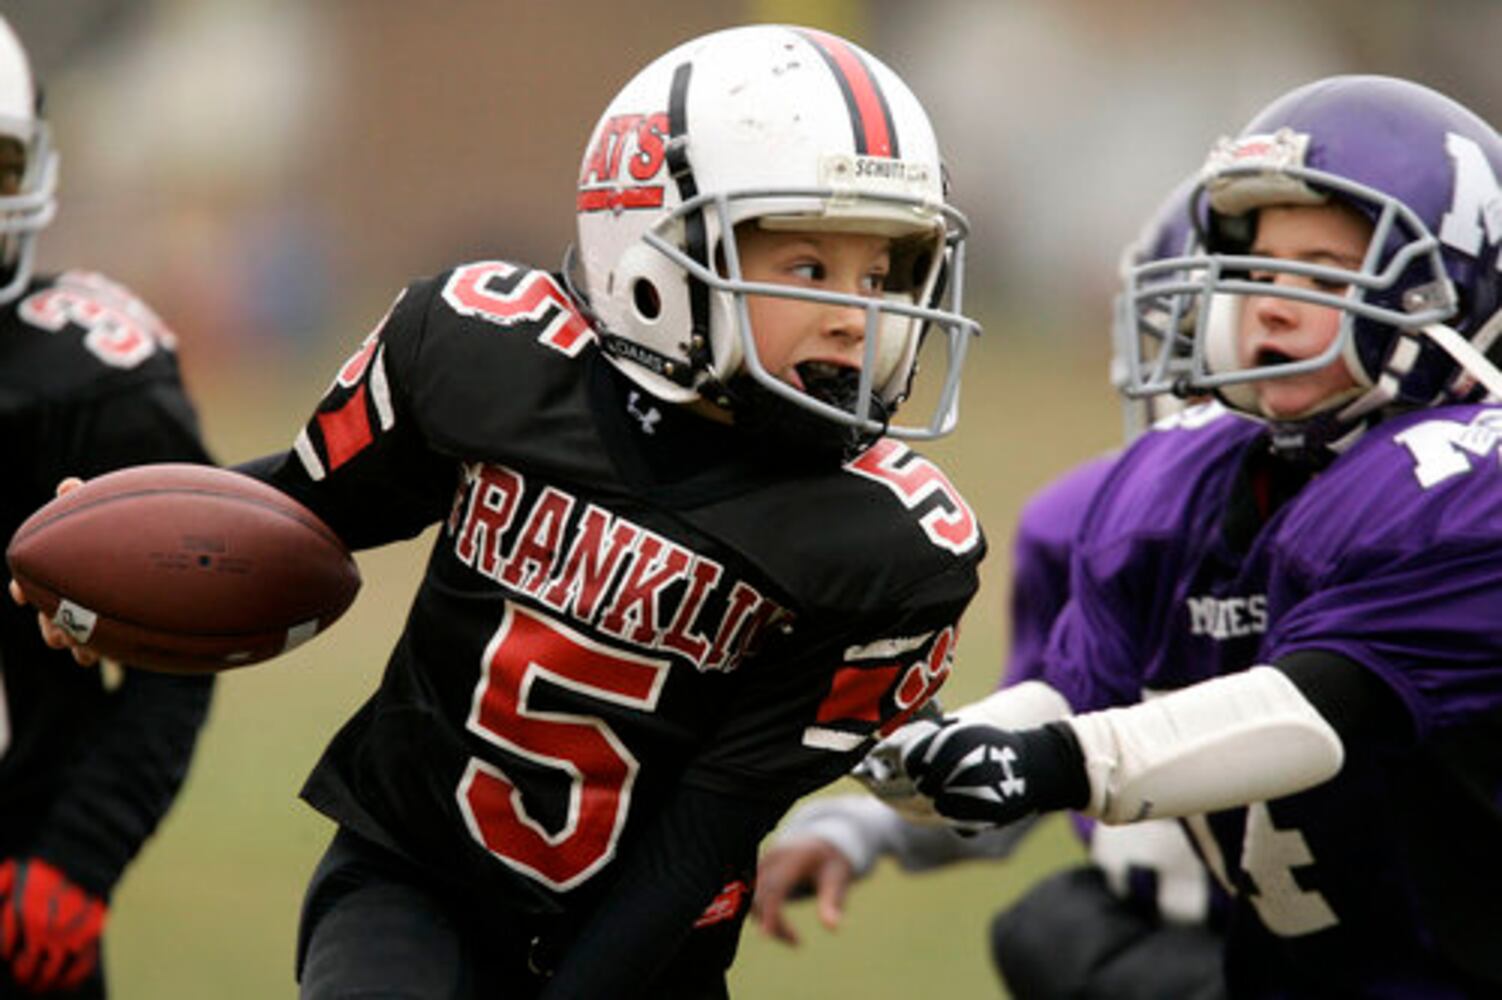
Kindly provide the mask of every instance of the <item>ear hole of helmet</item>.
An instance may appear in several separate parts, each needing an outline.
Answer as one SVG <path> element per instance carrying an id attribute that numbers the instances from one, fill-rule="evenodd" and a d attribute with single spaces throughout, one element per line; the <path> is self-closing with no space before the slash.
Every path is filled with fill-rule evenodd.
<path id="1" fill-rule="evenodd" d="M 646 321 L 655 321 L 660 317 L 662 310 L 662 302 L 660 294 L 654 284 L 646 278 L 639 278 L 633 283 L 632 292 L 632 299 L 635 310 L 640 318 Z"/>

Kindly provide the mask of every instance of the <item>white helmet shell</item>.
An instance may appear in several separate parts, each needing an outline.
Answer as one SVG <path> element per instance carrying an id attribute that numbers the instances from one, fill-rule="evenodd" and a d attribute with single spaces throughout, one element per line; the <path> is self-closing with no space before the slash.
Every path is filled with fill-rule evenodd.
<path id="1" fill-rule="evenodd" d="M 18 192 L 0 195 L 0 304 L 14 300 L 28 285 L 33 265 L 36 235 L 51 222 L 56 210 L 58 156 L 51 148 L 48 128 L 37 112 L 37 92 L 26 53 L 10 25 L 0 17 L 0 138 L 15 140 L 21 146 L 25 157 L 25 171 Z"/>
<path id="2" fill-rule="evenodd" d="M 616 95 L 595 127 L 581 165 L 578 193 L 578 267 L 607 353 L 631 378 L 660 399 L 680 403 L 717 393 L 725 380 L 743 370 L 775 393 L 843 423 L 877 429 L 863 404 L 854 415 L 807 396 L 767 374 L 756 357 L 745 309 L 746 294 L 789 294 L 741 280 L 734 225 L 756 218 L 764 228 L 860 232 L 890 237 L 917 249 L 904 258 L 914 272 L 901 276 L 909 286 L 872 301 L 804 290 L 789 297 L 860 305 L 869 315 L 860 395 L 894 406 L 907 395 L 923 330 L 943 329 L 950 338 L 945 388 L 933 419 L 924 429 L 890 428 L 896 436 L 931 437 L 952 428 L 965 346 L 979 326 L 958 312 L 966 222 L 945 200 L 943 171 L 933 130 L 918 100 L 894 72 L 852 43 L 827 33 L 789 26 L 761 25 L 720 31 L 689 41 L 650 63 Z M 934 307 L 939 292 L 947 282 L 950 312 Z"/>

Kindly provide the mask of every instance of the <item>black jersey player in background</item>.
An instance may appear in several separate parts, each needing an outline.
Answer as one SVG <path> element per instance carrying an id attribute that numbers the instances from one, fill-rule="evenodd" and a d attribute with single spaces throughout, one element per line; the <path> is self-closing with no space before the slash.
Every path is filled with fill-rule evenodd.
<path id="1" fill-rule="evenodd" d="M 110 664 L 81 669 L 42 642 L 29 612 L 0 601 L 0 982 L 0 997 L 44 995 L 103 997 L 105 990 L 99 943 L 113 887 L 170 806 L 184 779 L 210 699 L 212 680 L 148 674 Z M 178 375 L 172 336 L 154 314 L 128 291 L 96 274 L 78 272 L 43 277 L 32 274 L 36 235 L 54 216 L 58 161 L 41 118 L 26 53 L 8 24 L 0 19 L 0 470 L 0 536 L 8 541 L 27 515 L 52 497 L 55 484 L 66 474 L 95 475 L 118 467 L 155 461 L 209 461 Z"/>
<path id="2" fill-rule="evenodd" d="M 641 71 L 608 106 L 586 147 L 577 196 L 579 251 L 559 275 L 500 260 L 470 262 L 409 286 L 336 378 L 291 451 L 244 466 L 311 506 L 353 547 L 380 545 L 443 522 L 428 567 L 379 689 L 333 739 L 303 793 L 340 827 L 306 895 L 297 962 L 303 997 L 723 997 L 725 976 L 749 904 L 757 844 L 796 798 L 845 774 L 877 736 L 924 705 L 948 673 L 959 616 L 975 592 L 985 542 L 972 512 L 942 474 L 899 439 L 935 437 L 953 427 L 959 368 L 976 325 L 960 314 L 964 220 L 946 204 L 938 148 L 922 106 L 894 73 L 851 43 L 817 31 L 758 25 L 688 41 Z M 928 422 L 895 426 L 925 335 L 937 384 Z"/>

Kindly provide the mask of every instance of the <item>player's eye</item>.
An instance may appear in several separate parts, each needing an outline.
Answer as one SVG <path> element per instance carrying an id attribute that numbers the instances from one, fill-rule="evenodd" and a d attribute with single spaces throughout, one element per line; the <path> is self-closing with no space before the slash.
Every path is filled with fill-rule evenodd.
<path id="1" fill-rule="evenodd" d="M 824 280 L 827 272 L 823 264 L 816 261 L 803 261 L 793 264 L 789 269 L 789 273 L 794 277 L 800 280 L 810 282 L 818 282 Z"/>

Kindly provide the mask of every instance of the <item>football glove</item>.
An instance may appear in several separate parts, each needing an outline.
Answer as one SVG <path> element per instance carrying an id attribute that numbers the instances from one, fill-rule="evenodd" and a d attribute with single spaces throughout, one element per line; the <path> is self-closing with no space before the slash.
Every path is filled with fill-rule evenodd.
<path id="1" fill-rule="evenodd" d="M 903 757 L 913 745 L 933 730 L 934 722 L 922 720 L 907 723 L 879 742 L 851 771 L 851 775 L 879 800 L 909 821 L 932 825 L 943 825 L 947 820 L 935 811 L 932 801 L 920 793 L 903 765 Z"/>
<path id="2" fill-rule="evenodd" d="M 84 981 L 97 967 L 100 952 L 99 941 L 108 913 L 107 903 L 69 881 L 60 870 L 38 858 L 9 859 L 0 864 L 0 957 L 9 964 L 11 977 L 22 987 L 34 993 L 70 990 Z"/>
<path id="3" fill-rule="evenodd" d="M 932 799 L 937 812 L 962 832 L 973 833 L 1018 821 L 1034 813 L 1087 805 L 1090 787 L 1082 753 L 1069 726 L 1057 722 L 1032 730 L 1005 730 L 984 723 L 947 718 L 940 723 L 926 722 L 910 723 L 927 729 L 907 747 L 902 758 L 902 769 L 914 783 L 918 792 Z"/>
<path id="4" fill-rule="evenodd" d="M 912 779 L 903 767 L 903 757 L 915 742 L 932 732 L 933 725 L 944 718 L 936 700 L 930 700 L 921 707 L 910 720 L 882 738 L 852 770 L 851 775 L 879 800 L 909 821 L 931 825 L 944 825 L 946 820 L 934 810 L 932 801 L 918 792 Z"/>

